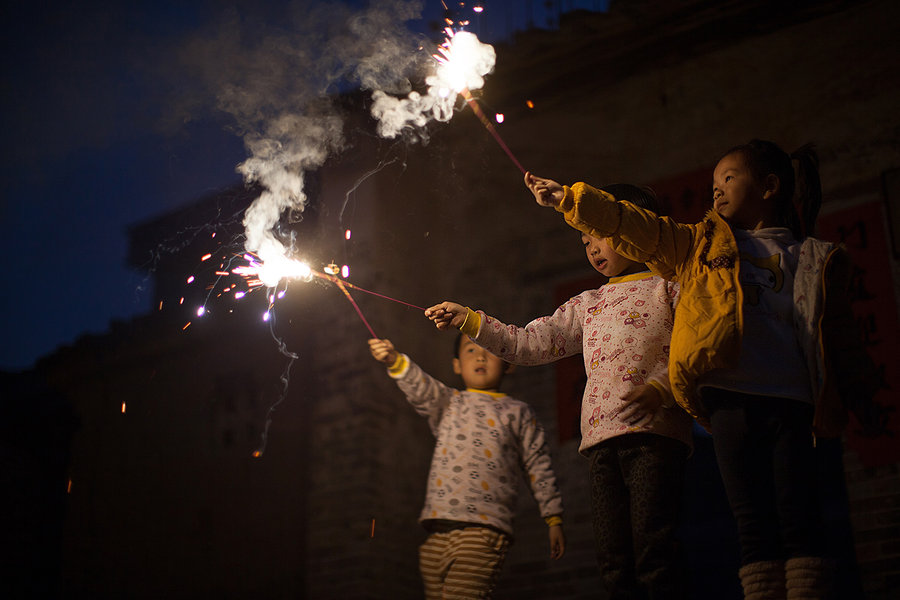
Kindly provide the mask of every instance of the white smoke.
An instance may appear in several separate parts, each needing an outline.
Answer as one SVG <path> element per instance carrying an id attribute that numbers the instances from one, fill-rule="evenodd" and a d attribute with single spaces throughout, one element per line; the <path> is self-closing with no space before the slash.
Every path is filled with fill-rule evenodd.
<path id="1" fill-rule="evenodd" d="M 373 104 L 370 112 L 378 121 L 378 132 L 383 137 L 394 138 L 407 128 L 422 128 L 429 120 L 448 121 L 452 118 L 458 93 L 465 89 L 472 90 L 481 88 L 484 83 L 483 76 L 491 72 L 494 66 L 496 55 L 492 46 L 481 43 L 473 33 L 461 31 L 452 36 L 442 51 L 439 64 L 434 73 L 426 77 L 427 90 L 424 95 L 413 90 L 404 98 L 398 98 L 378 89 L 372 92 Z"/>
<path id="2" fill-rule="evenodd" d="M 214 27 L 182 48 L 180 59 L 192 72 L 195 84 L 202 84 L 201 97 L 211 89 L 217 98 L 217 108 L 231 117 L 235 131 L 243 137 L 249 156 L 237 169 L 248 183 L 258 183 L 264 190 L 244 213 L 245 247 L 265 261 L 280 262 L 291 252 L 290 241 L 279 240 L 276 230 L 285 215 L 294 220 L 305 209 L 304 173 L 321 167 L 329 156 L 345 147 L 343 119 L 333 100 L 340 93 L 355 88 L 371 91 L 372 111 L 380 136 L 394 138 L 403 131 L 420 129 L 431 120 L 446 121 L 452 117 L 457 92 L 464 87 L 475 90 L 483 85 L 482 77 L 494 67 L 494 50 L 469 33 L 457 33 L 443 52 L 445 62 L 436 69 L 427 41 L 405 28 L 407 23 L 421 16 L 420 0 L 373 0 L 365 11 L 359 12 L 340 2 L 294 1 L 278 29 L 235 9 Z M 414 91 L 412 82 L 427 73 L 425 93 Z M 179 90 L 189 100 L 189 93 Z"/>

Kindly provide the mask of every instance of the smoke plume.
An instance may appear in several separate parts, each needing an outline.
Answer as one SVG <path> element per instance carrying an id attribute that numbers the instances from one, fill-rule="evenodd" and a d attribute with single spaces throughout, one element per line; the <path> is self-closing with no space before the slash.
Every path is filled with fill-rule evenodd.
<path id="1" fill-rule="evenodd" d="M 321 167 L 329 156 L 345 146 L 342 117 L 333 100 L 336 95 L 356 88 L 372 93 L 372 110 L 380 135 L 391 139 L 405 130 L 420 129 L 431 120 L 447 121 L 452 117 L 457 91 L 466 86 L 475 90 L 494 63 L 493 48 L 478 42 L 475 36 L 456 34 L 466 52 L 478 51 L 484 54 L 475 67 L 461 74 L 443 64 L 435 71 L 432 55 L 437 45 L 406 27 L 422 13 L 419 0 L 374 1 L 361 12 L 339 2 L 293 2 L 279 15 L 234 9 L 183 47 L 179 58 L 191 74 L 196 95 L 183 90 L 183 119 L 213 95 L 216 99 L 215 108 L 227 115 L 232 129 L 243 138 L 249 157 L 236 168 L 247 182 L 258 183 L 264 190 L 245 213 L 246 250 L 257 253 L 263 261 L 284 258 L 290 251 L 274 232 L 281 218 L 295 219 L 305 208 L 304 173 Z M 421 92 L 413 88 L 424 79 L 426 89 Z"/>

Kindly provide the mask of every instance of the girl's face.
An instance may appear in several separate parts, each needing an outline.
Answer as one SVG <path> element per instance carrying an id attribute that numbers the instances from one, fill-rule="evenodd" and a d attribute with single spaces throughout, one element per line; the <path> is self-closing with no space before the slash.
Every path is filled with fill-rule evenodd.
<path id="1" fill-rule="evenodd" d="M 778 178 L 773 174 L 768 175 L 764 181 L 758 181 L 753 175 L 741 153 L 736 152 L 721 158 L 715 169 L 713 179 L 713 205 L 715 210 L 731 224 L 743 229 L 752 230 L 772 226 L 775 220 L 774 212 L 774 195 L 778 188 Z"/>
<path id="2" fill-rule="evenodd" d="M 608 277 L 616 277 L 639 272 L 646 269 L 644 264 L 633 261 L 614 252 L 605 239 L 599 239 L 582 233 L 582 241 L 584 245 L 587 258 L 595 270 Z"/>

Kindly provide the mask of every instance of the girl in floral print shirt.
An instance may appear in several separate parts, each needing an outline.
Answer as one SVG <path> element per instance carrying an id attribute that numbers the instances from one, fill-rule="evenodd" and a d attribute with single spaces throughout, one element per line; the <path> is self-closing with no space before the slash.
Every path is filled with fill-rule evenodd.
<path id="1" fill-rule="evenodd" d="M 610 279 L 606 285 L 571 298 L 551 315 L 537 319 L 522 328 L 504 324 L 491 317 L 453 302 L 443 302 L 425 311 L 440 330 L 455 326 L 477 343 L 512 364 L 541 365 L 582 352 L 587 376 L 581 414 L 582 440 L 579 451 L 590 460 L 593 526 L 601 577 L 609 597 L 685 597 L 675 535 L 679 522 L 685 462 L 691 446 L 691 418 L 674 404 L 666 368 L 678 286 L 651 274 L 644 265 L 614 253 L 605 240 L 582 235 L 587 257 L 593 268 Z M 655 197 L 638 187 L 622 184 L 603 188 L 611 194 L 655 211 Z"/>

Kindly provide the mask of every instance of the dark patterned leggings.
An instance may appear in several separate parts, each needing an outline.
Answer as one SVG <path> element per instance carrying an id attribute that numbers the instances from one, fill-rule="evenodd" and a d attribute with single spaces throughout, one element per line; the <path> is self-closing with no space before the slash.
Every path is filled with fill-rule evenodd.
<path id="1" fill-rule="evenodd" d="M 811 426 L 814 410 L 812 405 L 787 399 L 754 396 L 708 388 L 704 393 L 704 402 L 710 411 L 711 429 L 719 470 L 738 526 L 743 564 L 799 557 L 820 556 L 822 551 L 821 521 L 816 498 L 816 463 Z"/>
<path id="2" fill-rule="evenodd" d="M 595 446 L 590 452 L 593 529 L 603 589 L 599 597 L 613 599 L 681 599 L 686 597 L 683 568 L 676 534 L 680 523 L 685 464 L 689 449 L 681 442 L 659 435 L 647 433 L 634 433 L 615 437 Z"/>

